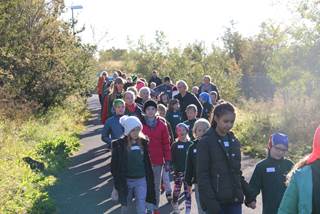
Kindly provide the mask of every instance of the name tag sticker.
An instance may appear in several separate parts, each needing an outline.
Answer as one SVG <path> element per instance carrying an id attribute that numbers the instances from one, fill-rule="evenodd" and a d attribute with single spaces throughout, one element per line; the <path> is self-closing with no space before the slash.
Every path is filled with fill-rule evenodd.
<path id="1" fill-rule="evenodd" d="M 174 118 L 178 118 L 180 116 L 178 115 L 173 115 Z"/>
<path id="2" fill-rule="evenodd" d="M 178 145 L 178 149 L 183 149 L 184 147 L 184 145 Z"/>
<path id="3" fill-rule="evenodd" d="M 275 172 L 275 168 L 273 167 L 268 167 L 270 168 L 266 168 L 266 172 L 268 173 Z"/>
<path id="4" fill-rule="evenodd" d="M 225 147 L 229 147 L 229 142 L 227 141 L 225 141 L 224 144 Z"/>
<path id="5" fill-rule="evenodd" d="M 138 146 L 132 146 L 131 149 L 132 151 L 136 150 L 140 150 L 140 147 Z"/>
<path id="6" fill-rule="evenodd" d="M 193 152 L 196 153 L 197 151 L 197 149 L 193 149 Z"/>

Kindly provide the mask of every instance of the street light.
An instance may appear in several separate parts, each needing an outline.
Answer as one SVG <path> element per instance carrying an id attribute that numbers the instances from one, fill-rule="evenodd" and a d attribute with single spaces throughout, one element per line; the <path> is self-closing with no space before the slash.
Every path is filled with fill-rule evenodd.
<path id="1" fill-rule="evenodd" d="M 75 27 L 74 15 L 74 11 L 72 10 L 83 9 L 83 6 L 81 5 L 73 5 L 72 7 L 71 5 L 72 19 L 72 23 L 73 35 L 75 35 L 75 31 L 74 27 Z"/>

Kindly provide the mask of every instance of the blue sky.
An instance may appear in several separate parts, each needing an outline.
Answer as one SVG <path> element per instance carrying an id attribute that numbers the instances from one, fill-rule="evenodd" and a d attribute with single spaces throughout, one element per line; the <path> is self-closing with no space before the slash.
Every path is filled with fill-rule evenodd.
<path id="1" fill-rule="evenodd" d="M 76 28 L 80 28 L 85 24 L 86 30 L 79 35 L 84 42 L 97 44 L 100 49 L 113 47 L 120 48 L 127 48 L 127 37 L 135 41 L 142 35 L 146 41 L 151 41 L 154 37 L 156 29 L 164 32 L 168 39 L 171 46 L 177 46 L 186 44 L 195 41 L 203 41 L 208 45 L 216 41 L 223 33 L 226 26 L 233 20 L 237 23 L 237 29 L 244 35 L 248 36 L 253 35 L 259 31 L 259 27 L 262 22 L 272 18 L 275 22 L 284 23 L 288 22 L 290 14 L 283 3 L 279 4 L 280 0 L 173 0 L 112 0 L 65 0 L 65 4 L 67 9 L 62 18 L 67 20 L 71 18 L 71 12 L 68 8 L 72 5 L 82 5 L 83 9 L 79 10 L 75 10 L 75 16 L 78 20 Z"/>

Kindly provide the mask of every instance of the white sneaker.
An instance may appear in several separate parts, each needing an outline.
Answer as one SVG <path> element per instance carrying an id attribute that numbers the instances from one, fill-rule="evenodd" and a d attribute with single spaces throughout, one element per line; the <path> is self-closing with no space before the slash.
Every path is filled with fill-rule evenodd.
<path id="1" fill-rule="evenodd" d="M 172 201 L 173 213 L 175 214 L 179 214 L 180 212 L 179 208 L 179 204 L 177 203 L 173 203 Z"/>

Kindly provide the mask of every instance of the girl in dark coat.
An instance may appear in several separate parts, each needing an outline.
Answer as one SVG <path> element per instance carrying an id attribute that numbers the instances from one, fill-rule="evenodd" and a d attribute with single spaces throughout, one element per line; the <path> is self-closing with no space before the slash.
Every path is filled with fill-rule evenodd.
<path id="1" fill-rule="evenodd" d="M 121 214 L 131 213 L 133 212 L 128 210 L 129 203 L 132 203 L 132 198 L 135 197 L 136 213 L 141 214 L 146 213 L 146 202 L 156 204 L 154 180 L 148 149 L 148 141 L 143 136 L 141 131 L 142 129 L 142 125 L 139 119 L 134 116 L 124 116 L 120 118 L 120 123 L 124 128 L 124 134 L 125 136 L 113 142 L 112 149 L 111 172 L 114 179 L 114 186 L 118 193 L 119 198 L 119 202 L 121 205 Z"/>

